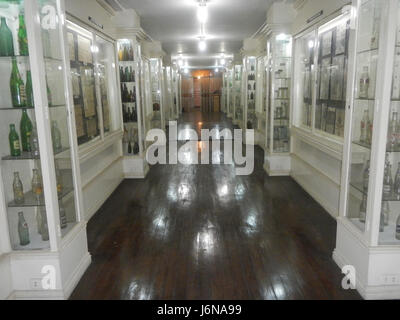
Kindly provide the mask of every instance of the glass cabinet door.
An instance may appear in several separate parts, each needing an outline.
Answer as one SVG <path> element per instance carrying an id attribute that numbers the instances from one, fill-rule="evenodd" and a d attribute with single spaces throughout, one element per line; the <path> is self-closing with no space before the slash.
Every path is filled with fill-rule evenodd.
<path id="1" fill-rule="evenodd" d="M 273 107 L 271 118 L 273 118 L 273 153 L 288 153 L 290 149 L 290 136 L 289 127 L 290 117 L 291 67 L 292 61 L 291 62 L 292 41 L 290 35 L 279 34 L 273 38 L 272 53 L 272 66 L 273 74 L 271 74 L 272 86 L 271 90 Z"/>
<path id="2" fill-rule="evenodd" d="M 159 63 L 158 59 L 150 59 L 150 64 L 151 86 L 151 92 L 153 105 L 153 109 L 152 128 L 161 128 L 161 114 L 160 110 L 161 106 L 161 93 L 160 80 Z"/>
<path id="3" fill-rule="evenodd" d="M 400 1 L 397 0 L 397 16 L 396 37 L 394 57 L 394 63 L 392 79 L 391 101 L 390 105 L 388 129 L 386 147 L 386 152 L 383 185 L 383 191 L 379 229 L 379 245 L 400 245 L 400 121 L 399 117 L 400 109 L 400 23 Z"/>
<path id="4" fill-rule="evenodd" d="M 367 210 L 370 206 L 370 196 L 372 195 L 370 173 L 370 165 L 374 117 L 376 105 L 375 93 L 377 82 L 377 63 L 381 48 L 379 48 L 379 40 L 380 26 L 384 17 L 382 17 L 383 8 L 389 2 L 377 0 L 369 0 L 367 1 L 361 1 L 358 16 L 358 34 L 356 47 L 355 84 L 351 129 L 351 141 L 349 179 L 347 206 L 347 218 L 362 232 L 366 231 Z M 391 167 L 389 166 L 390 157 L 387 160 L 387 168 Z"/>
<path id="5" fill-rule="evenodd" d="M 296 68 L 299 68 L 296 71 L 297 78 L 296 79 L 296 100 L 298 101 L 299 119 L 299 125 L 306 127 L 311 129 L 312 125 L 313 88 L 313 77 L 314 61 L 316 42 L 315 44 L 316 35 L 315 31 L 313 31 L 296 39 L 295 50 Z"/>
<path id="6" fill-rule="evenodd" d="M 255 57 L 249 57 L 247 61 L 247 86 L 246 90 L 247 94 L 247 105 L 246 110 L 247 114 L 246 125 L 247 129 L 257 129 L 257 122 L 255 105 L 256 101 L 257 71 L 257 61 Z"/>
<path id="7" fill-rule="evenodd" d="M 96 91 L 95 69 L 94 62 L 95 64 L 94 52 L 98 51 L 94 44 L 93 34 L 85 29 L 69 21 L 67 25 L 68 29 L 67 35 L 73 91 L 74 101 L 75 116 L 78 144 L 80 145 L 88 142 L 100 137 L 99 119 L 98 112 L 98 105 Z"/>
<path id="8" fill-rule="evenodd" d="M 112 107 L 119 105 L 119 101 L 118 97 L 119 91 L 117 87 L 117 71 L 115 54 L 116 52 L 114 43 L 96 35 L 96 44 L 97 64 L 96 66 L 99 85 L 99 95 L 101 100 L 103 125 L 105 135 L 117 131 L 121 130 L 120 119 L 120 112 L 113 112 Z"/>
<path id="9" fill-rule="evenodd" d="M 73 127 L 69 116 L 69 112 L 72 107 L 66 99 L 66 93 L 69 87 L 64 80 L 68 78 L 62 62 L 65 55 L 62 44 L 65 40 L 59 36 L 64 35 L 63 30 L 64 26 L 60 19 L 56 19 L 55 26 L 48 26 L 44 23 L 41 24 L 41 34 L 43 42 L 43 50 L 45 65 L 45 75 L 47 82 L 47 91 L 51 131 L 52 144 L 54 156 L 56 184 L 58 199 L 61 236 L 64 237 L 77 223 L 79 219 L 78 214 L 78 204 L 76 200 L 76 183 L 74 179 L 76 176 L 74 165 L 73 140 L 75 136 L 72 131 Z M 58 12 L 60 8 L 58 0 L 38 0 L 39 12 L 43 13 L 48 11 L 50 7 L 55 9 Z M 32 187 L 34 190 L 34 181 L 33 176 Z"/>
<path id="10" fill-rule="evenodd" d="M 235 68 L 234 94 L 235 98 L 234 103 L 234 107 L 233 111 L 234 113 L 234 121 L 238 121 L 243 118 L 242 117 L 242 104 L 241 106 L 242 100 L 242 75 L 243 69 L 241 65 L 236 65 Z"/>

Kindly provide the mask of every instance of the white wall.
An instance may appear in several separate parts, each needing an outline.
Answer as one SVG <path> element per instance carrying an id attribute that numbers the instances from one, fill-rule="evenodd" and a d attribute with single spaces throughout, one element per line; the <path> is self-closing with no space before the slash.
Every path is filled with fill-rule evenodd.
<path id="1" fill-rule="evenodd" d="M 11 273 L 10 262 L 9 255 L 0 255 L 0 300 L 2 300 L 7 299 L 12 292 L 12 290 L 13 292 L 11 278 L 12 280 Z"/>
<path id="2" fill-rule="evenodd" d="M 306 135 L 302 135 L 293 129 L 292 170 L 291 175 L 304 189 L 334 217 L 339 216 L 340 187 L 341 181 L 342 159 L 342 147 L 336 143 L 333 148 L 329 146 L 329 142 L 325 143 L 324 139 L 311 139 Z M 319 22 L 321 22 L 350 2 L 349 0 L 331 0 L 327 1 L 313 0 L 306 0 L 298 10 L 297 14 L 292 26 L 292 32 L 294 35 L 309 28 Z M 322 10 L 324 14 L 308 24 L 307 20 Z M 296 2 L 301 4 L 301 1 Z"/>

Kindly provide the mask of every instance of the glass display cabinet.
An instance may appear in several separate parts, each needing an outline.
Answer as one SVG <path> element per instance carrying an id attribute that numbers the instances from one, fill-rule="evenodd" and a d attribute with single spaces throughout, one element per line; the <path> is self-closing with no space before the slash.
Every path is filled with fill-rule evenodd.
<path id="1" fill-rule="evenodd" d="M 269 175 L 289 175 L 290 171 L 290 115 L 292 56 L 292 40 L 291 36 L 283 33 L 277 33 L 273 32 L 269 39 L 267 45 L 266 90 L 262 100 L 266 105 L 262 108 L 266 108 L 267 130 L 266 138 L 267 142 L 267 149 L 265 163 L 265 169 Z"/>
<path id="2" fill-rule="evenodd" d="M 121 93 L 122 111 L 124 127 L 123 148 L 124 156 L 128 158 L 142 155 L 144 151 L 143 136 L 143 128 L 141 99 L 139 86 L 140 80 L 140 72 L 139 68 L 140 64 L 140 47 L 136 39 L 120 39 L 117 41 L 118 47 L 119 73 Z"/>
<path id="3" fill-rule="evenodd" d="M 169 125 L 169 121 L 173 121 L 175 119 L 174 114 L 173 102 L 172 81 L 171 66 L 167 66 L 163 68 L 164 74 L 163 78 L 164 80 L 164 98 L 165 104 L 164 102 L 165 119 L 167 127 Z"/>
<path id="4" fill-rule="evenodd" d="M 178 120 L 179 116 L 179 74 L 175 68 L 173 67 L 171 67 L 172 85 L 172 94 L 173 104 L 172 102 L 173 109 L 172 113 L 173 117 L 174 120 Z"/>
<path id="5" fill-rule="evenodd" d="M 356 286 L 363 297 L 368 299 L 393 298 L 400 299 L 400 208 L 399 195 L 400 173 L 398 166 L 400 162 L 399 135 L 400 88 L 398 79 L 400 79 L 400 1 L 358 0 L 352 4 L 353 14 L 349 29 L 350 39 L 349 72 L 346 110 L 346 121 L 340 213 L 338 220 L 337 244 L 334 254 L 335 261 L 342 267 L 346 265 L 355 266 Z"/>
<path id="6" fill-rule="evenodd" d="M 221 112 L 225 113 L 226 115 L 227 105 L 226 107 L 227 101 L 227 92 L 228 94 L 227 85 L 227 81 L 228 75 L 226 70 L 224 70 L 223 72 L 222 81 L 223 79 L 222 86 L 221 103 Z"/>
<path id="7" fill-rule="evenodd" d="M 242 78 L 243 70 L 243 66 L 241 65 L 235 65 L 234 70 L 233 93 L 232 98 L 233 96 L 233 111 L 232 109 L 233 123 L 236 125 L 242 126 L 243 116 L 243 98 L 242 100 L 243 84 Z"/>
<path id="8" fill-rule="evenodd" d="M 256 107 L 257 127 L 255 140 L 258 145 L 265 150 L 266 144 L 266 125 L 267 91 L 267 81 L 268 73 L 266 72 L 268 59 L 264 56 L 262 56 L 257 58 L 257 83 L 259 84 L 256 89 Z"/>
<path id="9" fill-rule="evenodd" d="M 86 224 L 84 220 L 77 145 L 78 138 L 74 118 L 74 107 L 67 46 L 64 3 L 56 0 L 20 1 L 3 1 L 0 6 L 0 67 L 4 79 L 9 79 L 0 83 L 0 127 L 2 139 L 0 143 L 1 168 L 0 201 L 0 215 L 5 215 L 8 223 L 9 247 L 15 277 L 19 282 L 15 292 L 18 298 L 34 297 L 33 291 L 37 292 L 41 290 L 41 283 L 36 288 L 31 279 L 42 279 L 42 267 L 47 266 L 53 267 L 57 278 L 56 287 L 45 295 L 54 298 L 67 298 L 72 288 L 67 289 L 66 284 L 76 272 L 81 275 L 90 263 L 90 256 L 87 251 Z"/>
<path id="10" fill-rule="evenodd" d="M 236 81 L 235 78 L 236 74 L 235 73 L 235 67 L 234 67 L 228 71 L 228 85 L 227 89 L 228 91 L 227 114 L 228 118 L 232 118 L 234 114 L 235 96 L 234 85 Z"/>
<path id="11" fill-rule="evenodd" d="M 245 70 L 244 89 L 243 94 L 244 106 L 243 123 L 246 124 L 246 129 L 252 129 L 257 130 L 258 124 L 256 113 L 256 100 L 257 78 L 257 58 L 252 56 L 244 58 Z"/>
<path id="12" fill-rule="evenodd" d="M 152 129 L 156 128 L 165 130 L 165 122 L 163 105 L 162 86 L 162 78 L 163 80 L 162 71 L 162 63 L 161 59 L 157 58 L 151 58 L 150 61 L 150 76 L 151 90 L 152 104 L 153 102 L 152 109 L 152 113 L 150 121 L 150 125 L 149 128 Z"/>

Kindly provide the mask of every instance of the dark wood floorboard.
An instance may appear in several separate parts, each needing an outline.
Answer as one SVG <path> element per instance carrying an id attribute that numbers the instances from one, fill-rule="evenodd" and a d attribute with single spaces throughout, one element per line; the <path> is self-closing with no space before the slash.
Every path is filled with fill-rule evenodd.
<path id="1" fill-rule="evenodd" d="M 361 299 L 356 291 L 346 291 L 341 288 L 342 274 L 331 257 L 335 246 L 336 222 L 295 181 L 288 177 L 269 178 L 263 171 L 263 150 L 256 148 L 255 155 L 256 161 L 254 173 L 250 176 L 239 177 L 235 175 L 233 166 L 217 165 L 186 166 L 182 165 L 153 166 L 146 180 L 125 180 L 90 221 L 88 225 L 88 242 L 93 261 L 72 295 L 71 299 L 244 299 Z M 205 114 L 195 112 L 183 115 L 179 123 L 179 130 L 186 128 L 232 128 L 232 124 L 223 114 Z"/>

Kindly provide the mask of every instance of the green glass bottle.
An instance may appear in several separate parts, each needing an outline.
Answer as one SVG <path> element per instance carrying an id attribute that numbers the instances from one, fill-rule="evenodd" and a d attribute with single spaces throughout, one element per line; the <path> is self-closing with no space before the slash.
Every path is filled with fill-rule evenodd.
<path id="1" fill-rule="evenodd" d="M 24 107 L 26 103 L 26 97 L 25 86 L 23 81 L 20 75 L 16 60 L 14 57 L 12 60 L 12 69 L 10 81 L 10 87 L 12 102 L 13 106 L 18 108 L 19 107 Z"/>
<path id="2" fill-rule="evenodd" d="M 15 129 L 15 125 L 11 123 L 10 128 L 9 139 L 10 149 L 10 153 L 12 157 L 17 157 L 21 156 L 21 151 L 19 137 Z"/>
<path id="3" fill-rule="evenodd" d="M 31 133 L 32 135 L 33 126 L 25 108 L 22 112 L 22 116 L 20 124 L 20 130 L 22 146 L 22 151 L 27 152 L 31 152 L 30 139 Z"/>
<path id="4" fill-rule="evenodd" d="M 13 38 L 12 33 L 7 24 L 5 17 L 1 17 L 0 34 L 0 56 L 4 57 L 7 56 L 14 56 L 14 49 Z"/>
<path id="5" fill-rule="evenodd" d="M 28 56 L 29 54 L 28 42 L 27 35 L 26 27 L 25 22 L 24 15 L 19 15 L 19 28 L 18 33 L 19 51 L 21 56 Z"/>
<path id="6" fill-rule="evenodd" d="M 29 69 L 26 74 L 26 105 L 29 107 L 33 107 L 34 105 L 33 87 L 32 82 L 31 72 Z"/>

